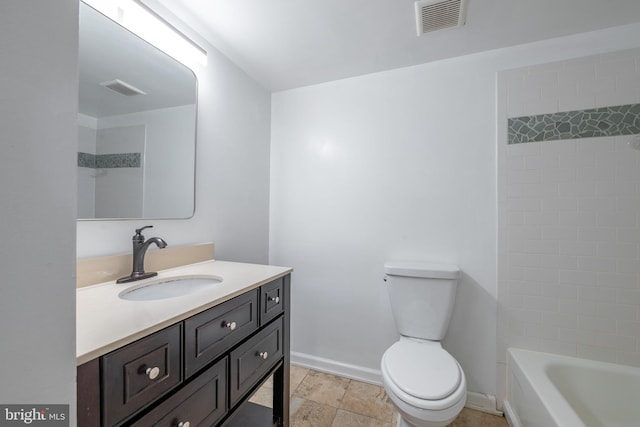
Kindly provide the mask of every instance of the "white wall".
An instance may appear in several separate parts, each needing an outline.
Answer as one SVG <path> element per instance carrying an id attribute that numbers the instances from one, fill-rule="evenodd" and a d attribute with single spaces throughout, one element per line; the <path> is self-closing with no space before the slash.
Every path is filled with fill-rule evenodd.
<path id="1" fill-rule="evenodd" d="M 532 44 L 277 93 L 272 96 L 271 215 L 270 262 L 294 266 L 292 305 L 292 350 L 302 360 L 336 368 L 350 363 L 353 375 L 368 374 L 378 369 L 381 354 L 396 338 L 382 277 L 384 260 L 394 259 L 450 261 L 459 265 L 463 272 L 451 323 L 444 345 L 466 370 L 469 391 L 496 395 L 496 231 L 497 206 L 496 183 L 496 71 L 639 44 L 640 24 Z"/>
<path id="2" fill-rule="evenodd" d="M 507 145 L 506 125 L 508 117 L 512 117 L 640 103 L 640 49 L 632 49 L 500 72 L 499 77 L 499 140 L 499 232 L 499 295 L 498 362 L 506 365 L 506 348 L 517 347 L 630 365 L 640 366 L 640 240 L 640 186 L 640 153 L 629 146 L 632 136 L 627 135 L 524 143 Z"/>
<path id="3" fill-rule="evenodd" d="M 0 237 L 0 269 L 2 273 L 0 305 L 0 379 L 0 402 L 32 404 L 54 403 L 71 404 L 71 426 L 75 424 L 75 239 L 77 131 L 76 126 L 77 102 L 77 66 L 78 5 L 76 0 L 44 1 L 29 1 L 14 0 L 0 2 L 0 52 L 2 59 L 2 77 L 0 81 L 0 123 L 2 146 L 0 161 Z"/>
<path id="4" fill-rule="evenodd" d="M 208 50 L 208 65 L 194 70 L 198 80 L 197 155 L 196 168 L 196 213 L 190 220 L 78 221 L 78 257 L 87 257 L 131 251 L 131 239 L 135 228 L 152 223 L 155 228 L 144 233 L 147 238 L 156 235 L 165 239 L 169 245 L 180 245 L 214 240 L 216 247 L 216 258 L 221 259 L 263 263 L 268 261 L 269 147 L 270 111 L 270 94 L 191 30 L 154 1 L 147 1 L 149 5 L 179 29 Z"/>
<path id="5" fill-rule="evenodd" d="M 495 229 L 493 73 L 478 73 L 470 80 L 463 60 L 392 71 L 274 94 L 272 105 L 272 209 L 271 262 L 294 266 L 292 310 L 292 351 L 377 370 L 384 350 L 397 339 L 383 278 L 383 265 L 386 260 L 438 261 L 458 264 L 463 272 L 446 346 L 465 367 L 471 391 L 493 390 L 495 348 L 481 344 L 495 342 Z M 461 114 L 468 118 L 466 126 L 459 126 Z M 473 369 L 474 364 L 481 364 L 483 369 Z M 466 351 L 473 342 L 474 352 Z"/>

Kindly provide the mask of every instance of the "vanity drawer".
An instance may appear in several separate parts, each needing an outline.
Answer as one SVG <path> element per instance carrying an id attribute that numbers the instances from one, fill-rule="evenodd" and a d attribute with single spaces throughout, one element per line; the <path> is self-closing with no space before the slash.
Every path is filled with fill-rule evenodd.
<path id="1" fill-rule="evenodd" d="M 244 338 L 248 336 L 258 328 L 258 298 L 257 289 L 239 296 L 190 318 L 185 321 L 185 374 L 187 378 L 221 355 L 227 350 Z"/>
<path id="2" fill-rule="evenodd" d="M 182 329 L 181 324 L 177 324 L 142 339 L 104 356 L 102 362 L 103 393 L 102 398 L 104 426 L 111 426 L 116 424 L 165 393 L 181 382 L 181 335 Z"/>
<path id="3" fill-rule="evenodd" d="M 160 427 L 193 426 L 211 426 L 225 414 L 227 409 L 226 383 L 227 369 L 227 358 L 220 361 L 205 371 L 190 383 L 132 425 L 132 427 L 141 427 L 156 426 Z"/>
<path id="4" fill-rule="evenodd" d="M 264 325 L 283 312 L 284 306 L 284 281 L 282 277 L 273 281 L 260 287 L 260 322 L 261 326 Z"/>
<path id="5" fill-rule="evenodd" d="M 281 359 L 283 355 L 283 320 L 279 319 L 262 330 L 230 353 L 230 405 L 232 405 L 246 393 L 256 382 L 261 377 Z"/>

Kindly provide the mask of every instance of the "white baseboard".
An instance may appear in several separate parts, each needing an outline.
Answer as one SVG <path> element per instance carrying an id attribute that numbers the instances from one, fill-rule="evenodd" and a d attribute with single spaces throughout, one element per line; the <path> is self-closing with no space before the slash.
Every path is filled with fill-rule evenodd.
<path id="1" fill-rule="evenodd" d="M 502 416 L 503 414 L 502 412 L 497 410 L 497 405 L 495 396 L 475 392 L 471 392 L 467 391 L 467 399 L 465 407 L 488 413 L 493 415 Z"/>
<path id="2" fill-rule="evenodd" d="M 381 371 L 350 364 L 340 362 L 333 360 L 297 352 L 291 352 L 291 364 L 302 367 L 359 381 L 382 386 L 382 380 Z M 495 396 L 472 392 L 467 392 L 467 398 L 466 407 L 495 415 L 501 416 L 504 414 L 497 409 Z"/>
<path id="3" fill-rule="evenodd" d="M 291 352 L 291 363 L 294 365 L 307 368 L 326 373 L 336 375 L 355 380 L 382 386 L 382 382 L 381 371 L 354 365 L 344 363 L 329 359 L 296 352 Z"/>
<path id="4" fill-rule="evenodd" d="M 507 400 L 504 400 L 503 404 L 504 408 L 504 414 L 508 424 L 511 427 L 522 427 L 522 425 L 520 421 L 518 416 L 515 413 Z"/>

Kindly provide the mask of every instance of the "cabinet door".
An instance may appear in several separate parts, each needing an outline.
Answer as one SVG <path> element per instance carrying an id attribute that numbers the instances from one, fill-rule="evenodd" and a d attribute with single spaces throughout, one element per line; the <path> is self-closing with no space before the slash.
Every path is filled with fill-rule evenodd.
<path id="1" fill-rule="evenodd" d="M 260 287 L 260 325 L 263 326 L 283 312 L 284 308 L 284 299 L 286 296 L 284 292 L 284 282 L 282 277 Z"/>
<path id="2" fill-rule="evenodd" d="M 253 290 L 192 317 L 185 321 L 185 372 L 187 378 L 220 356 L 227 350 L 244 338 L 248 336 L 258 328 L 257 297 L 257 291 Z"/>
<path id="3" fill-rule="evenodd" d="M 283 323 L 281 318 L 263 329 L 251 338 L 230 353 L 230 405 L 232 405 L 237 401 L 265 374 L 283 357 Z"/>
<path id="4" fill-rule="evenodd" d="M 226 391 L 227 361 L 226 357 L 204 372 L 161 404 L 132 425 L 132 427 L 146 427 L 150 426 L 165 427 L 188 426 L 211 426 L 226 414 L 227 406 Z"/>
<path id="5" fill-rule="evenodd" d="M 180 383 L 182 379 L 181 374 L 181 324 L 177 324 L 153 334 L 104 356 L 102 367 L 103 389 L 102 401 L 104 426 L 110 426 L 117 424 L 170 390 Z"/>

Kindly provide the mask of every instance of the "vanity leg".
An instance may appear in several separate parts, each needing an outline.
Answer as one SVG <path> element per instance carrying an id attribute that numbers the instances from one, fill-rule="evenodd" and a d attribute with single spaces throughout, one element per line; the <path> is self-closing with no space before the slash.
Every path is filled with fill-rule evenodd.
<path id="1" fill-rule="evenodd" d="M 77 367 L 77 427 L 100 426 L 100 382 L 99 359 L 96 358 Z"/>
<path id="2" fill-rule="evenodd" d="M 285 295 L 284 300 L 285 305 L 284 309 L 283 326 L 283 364 L 274 372 L 273 407 L 274 424 L 283 427 L 289 427 L 290 407 L 290 275 L 286 275 L 284 279 L 283 291 Z"/>

